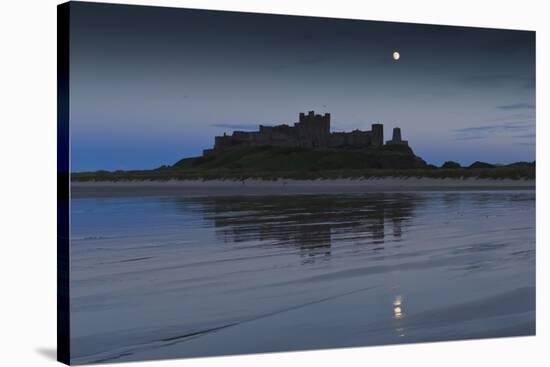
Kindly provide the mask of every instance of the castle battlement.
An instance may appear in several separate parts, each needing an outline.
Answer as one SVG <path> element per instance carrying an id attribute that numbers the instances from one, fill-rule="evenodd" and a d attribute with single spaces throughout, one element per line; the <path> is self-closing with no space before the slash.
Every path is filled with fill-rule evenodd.
<path id="1" fill-rule="evenodd" d="M 215 144 L 213 149 L 209 149 L 202 151 L 205 156 L 221 152 L 227 149 L 239 146 L 266 146 L 289 147 L 299 147 L 315 149 L 359 148 L 376 148 L 384 146 L 383 131 L 383 124 L 372 124 L 370 131 L 355 130 L 351 132 L 330 132 L 331 113 L 317 114 L 313 111 L 299 113 L 299 120 L 292 125 L 286 124 L 271 126 L 259 125 L 259 130 L 254 132 L 234 131 L 231 135 L 215 136 Z M 407 145 L 406 141 L 401 141 L 401 132 L 400 128 L 394 128 L 392 140 L 385 143 L 390 145 L 401 144 Z"/>

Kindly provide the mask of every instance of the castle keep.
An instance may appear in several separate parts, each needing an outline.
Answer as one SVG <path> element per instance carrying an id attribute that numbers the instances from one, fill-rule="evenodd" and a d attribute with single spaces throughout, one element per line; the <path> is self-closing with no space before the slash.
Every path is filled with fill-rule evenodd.
<path id="1" fill-rule="evenodd" d="M 350 132 L 330 132 L 330 113 L 322 115 L 310 111 L 307 115 L 303 113 L 299 113 L 299 121 L 292 126 L 285 124 L 273 126 L 259 126 L 259 131 L 250 132 L 240 131 L 234 131 L 231 135 L 215 136 L 215 144 L 213 149 L 205 149 L 202 154 L 206 156 L 239 146 L 266 146 L 289 147 L 298 147 L 316 149 L 323 149 L 352 148 L 356 149 L 365 148 L 376 148 L 384 145 L 382 124 L 371 124 L 371 131 L 354 130 Z M 398 144 L 407 145 L 406 141 L 401 140 L 401 132 L 399 128 L 394 128 L 392 140 L 387 141 L 386 145 L 394 145 Z"/>

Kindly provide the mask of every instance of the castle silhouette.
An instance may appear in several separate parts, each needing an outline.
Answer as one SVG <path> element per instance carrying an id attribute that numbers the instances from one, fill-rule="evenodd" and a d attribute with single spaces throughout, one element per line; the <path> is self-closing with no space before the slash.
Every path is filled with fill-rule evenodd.
<path id="1" fill-rule="evenodd" d="M 371 131 L 362 131 L 357 129 L 350 132 L 330 132 L 330 120 L 331 116 L 328 112 L 323 115 L 317 114 L 313 111 L 309 111 L 307 115 L 303 113 L 299 113 L 299 121 L 292 126 L 285 124 L 270 126 L 259 125 L 259 131 L 248 132 L 244 131 L 235 131 L 230 135 L 216 136 L 213 149 L 203 149 L 203 156 L 208 156 L 236 147 L 266 146 L 285 147 L 297 147 L 324 150 L 328 149 L 349 148 L 359 149 L 364 148 L 378 148 L 384 145 L 382 124 L 371 124 Z M 396 127 L 393 131 L 392 140 L 387 141 L 385 145 L 408 145 L 407 141 L 402 141 L 400 128 Z"/>

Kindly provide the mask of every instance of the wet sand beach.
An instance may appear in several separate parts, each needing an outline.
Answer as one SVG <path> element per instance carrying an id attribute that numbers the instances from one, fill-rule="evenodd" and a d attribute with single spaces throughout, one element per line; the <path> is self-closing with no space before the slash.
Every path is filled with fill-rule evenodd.
<path id="1" fill-rule="evenodd" d="M 533 335 L 535 331 L 535 192 L 531 190 L 508 190 L 472 191 L 428 191 L 319 194 L 190 196 L 182 195 L 134 195 L 86 195 L 72 199 L 71 268 L 71 323 L 73 364 L 108 362 L 376 345 L 493 337 Z M 171 184 L 181 191 L 182 182 Z"/>
<path id="2" fill-rule="evenodd" d="M 386 192 L 413 191 L 442 191 L 465 190 L 535 190 L 535 180 L 514 179 L 452 179 L 448 178 L 442 179 L 409 177 L 408 178 L 333 179 L 299 180 L 286 179 L 270 180 L 251 179 L 241 180 L 181 180 L 157 181 L 77 182 L 71 182 L 71 190 L 73 197 L 120 196 L 192 195 L 214 195 L 241 195 L 314 194 Z"/>

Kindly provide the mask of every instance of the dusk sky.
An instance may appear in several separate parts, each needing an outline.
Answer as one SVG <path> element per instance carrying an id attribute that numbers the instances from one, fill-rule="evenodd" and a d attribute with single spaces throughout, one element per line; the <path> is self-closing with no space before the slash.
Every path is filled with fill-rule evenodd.
<path id="1" fill-rule="evenodd" d="M 386 140 L 391 138 L 391 129 L 397 125 L 417 155 L 436 165 L 451 159 L 467 165 L 477 160 L 498 163 L 535 160 L 535 32 L 304 17 L 85 3 L 71 4 L 70 93 L 72 171 L 154 168 L 164 164 L 172 164 L 182 158 L 201 155 L 203 149 L 213 147 L 214 136 L 235 130 L 255 130 L 257 126 L 297 122 L 299 111 L 331 112 L 333 131 L 369 130 L 372 122 L 384 123 Z M 401 54 L 399 61 L 392 60 L 393 50 Z"/>

